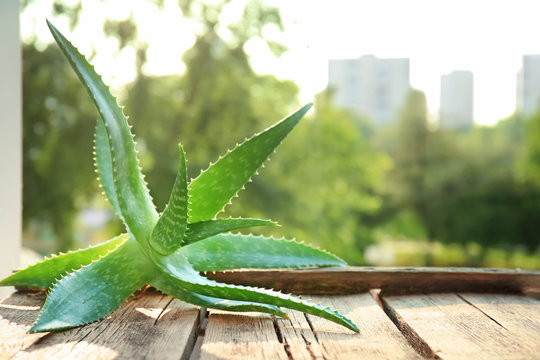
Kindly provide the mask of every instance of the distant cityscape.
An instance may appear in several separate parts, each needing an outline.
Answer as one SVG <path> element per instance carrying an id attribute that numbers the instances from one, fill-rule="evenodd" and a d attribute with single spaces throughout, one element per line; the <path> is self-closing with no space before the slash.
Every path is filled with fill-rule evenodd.
<path id="1" fill-rule="evenodd" d="M 356 59 L 341 59 L 329 60 L 328 69 L 328 86 L 334 93 L 335 100 L 338 105 L 346 107 L 361 115 L 369 117 L 377 128 L 394 122 L 406 96 L 411 88 L 409 76 L 409 58 L 379 58 L 372 55 L 367 55 Z M 472 71 L 457 70 L 441 76 L 440 83 L 440 105 L 438 117 L 439 128 L 448 130 L 467 131 L 473 126 L 473 98 L 474 78 Z M 530 115 L 536 111 L 540 102 L 540 55 L 524 55 L 521 69 L 517 75 L 516 102 L 516 110 L 526 115 Z"/>

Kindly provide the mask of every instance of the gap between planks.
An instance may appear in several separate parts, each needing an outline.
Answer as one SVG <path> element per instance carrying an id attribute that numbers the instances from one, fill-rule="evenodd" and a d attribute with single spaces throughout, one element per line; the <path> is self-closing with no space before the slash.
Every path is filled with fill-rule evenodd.
<path id="1" fill-rule="evenodd" d="M 423 359 L 420 355 L 413 349 L 372 297 L 369 293 L 343 296 L 318 296 L 312 301 L 331 306 L 344 314 L 359 326 L 361 333 L 357 334 L 328 320 L 295 311 L 287 311 L 291 320 L 275 318 L 268 315 L 254 314 L 233 314 L 211 309 L 199 356 L 191 359 L 283 359 L 287 360 L 298 359 L 397 359 Z"/>
<path id="2" fill-rule="evenodd" d="M 540 302 L 527 296 L 511 294 L 480 294 L 462 293 L 434 294 L 394 296 L 386 296 L 382 294 L 379 298 L 384 310 L 406 337 L 411 345 L 427 358 L 456 359 L 470 358 L 479 359 L 529 359 L 536 358 L 540 352 Z"/>
<path id="3" fill-rule="evenodd" d="M 24 294 L 16 294 L 0 302 L 0 358 L 73 358 L 77 359 L 126 357 L 131 358 L 189 358 L 195 359 L 230 358 L 324 359 L 347 358 L 429 358 L 434 359 L 487 358 L 534 358 L 540 351 L 540 301 L 517 295 L 470 294 L 466 293 L 393 296 L 373 293 L 346 296 L 316 297 L 314 301 L 336 308 L 354 321 L 361 328 L 362 334 L 355 334 L 340 326 L 320 318 L 289 310 L 290 320 L 278 319 L 259 314 L 239 315 L 211 310 L 208 317 L 208 327 L 204 330 L 204 321 L 200 322 L 201 310 L 161 294 L 146 294 L 125 304 L 110 317 L 87 326 L 50 334 L 25 334 L 37 315 L 44 298 L 29 298 Z M 178 344 L 186 338 L 185 345 Z"/>

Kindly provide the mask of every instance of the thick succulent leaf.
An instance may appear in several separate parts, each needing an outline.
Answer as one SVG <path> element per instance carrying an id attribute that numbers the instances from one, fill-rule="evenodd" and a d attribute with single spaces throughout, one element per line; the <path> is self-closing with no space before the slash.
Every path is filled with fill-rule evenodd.
<path id="1" fill-rule="evenodd" d="M 242 218 L 231 218 L 227 219 L 223 219 L 204 221 L 189 224 L 186 232 L 184 242 L 188 244 L 225 232 L 249 227 L 262 226 L 277 226 L 277 223 L 269 220 Z"/>
<path id="2" fill-rule="evenodd" d="M 38 319 L 29 332 L 39 332 L 57 330 L 83 325 L 103 318 L 120 306 L 122 302 L 137 290 L 149 282 L 155 273 L 155 268 L 144 256 L 140 256 L 139 247 L 134 239 L 130 239 L 115 249 L 94 262 L 64 277 L 53 286 Z"/>
<path id="3" fill-rule="evenodd" d="M 197 271 L 206 272 L 239 269 L 297 268 L 323 266 L 347 266 L 346 262 L 334 255 L 322 250 L 311 247 L 305 244 L 290 240 L 269 238 L 261 236 L 236 234 L 219 234 L 186 246 L 179 250 L 189 261 Z"/>
<path id="4" fill-rule="evenodd" d="M 97 121 L 95 139 L 95 164 L 100 182 L 108 199 L 117 215 L 123 217 L 119 207 L 116 192 L 114 186 L 111 150 L 107 131 L 103 120 L 100 116 Z"/>
<path id="5" fill-rule="evenodd" d="M 224 299 L 206 296 L 192 292 L 181 287 L 176 279 L 164 274 L 163 274 L 152 281 L 151 285 L 157 289 L 167 294 L 175 297 L 184 301 L 199 306 L 229 311 L 244 312 L 254 311 L 267 313 L 283 317 L 287 317 L 286 313 L 278 307 L 273 305 L 263 304 L 253 302 Z"/>
<path id="6" fill-rule="evenodd" d="M 238 286 L 222 283 L 207 279 L 199 274 L 192 266 L 181 252 L 178 251 L 171 255 L 163 257 L 155 256 L 153 260 L 162 271 L 174 278 L 178 281 L 178 285 L 188 290 L 202 295 L 219 298 L 268 304 L 300 311 L 310 314 L 322 317 L 346 327 L 354 331 L 359 332 L 358 328 L 348 319 L 336 311 L 312 303 L 291 295 L 286 295 L 276 291 L 245 286 Z"/>
<path id="7" fill-rule="evenodd" d="M 157 223 L 150 238 L 150 246 L 159 253 L 164 255 L 172 253 L 183 244 L 187 225 L 188 200 L 187 179 L 186 162 L 183 147 L 179 145 L 180 160 L 177 175 L 169 201 L 167 206 Z"/>
<path id="8" fill-rule="evenodd" d="M 122 110 L 108 88 L 93 68 L 79 52 L 51 23 L 47 22 L 50 30 L 55 40 L 82 82 L 88 91 L 100 114 L 105 124 L 110 144 L 114 187 L 122 217 L 130 233 L 132 233 L 138 241 L 146 240 L 157 221 L 158 216 L 139 167 L 132 135 L 126 118 Z"/>
<path id="9" fill-rule="evenodd" d="M 190 201 L 189 222 L 191 223 L 213 219 L 238 192 L 292 129 L 311 107 L 310 103 L 291 115 L 262 132 L 245 141 L 209 167 L 190 183 L 189 188 Z"/>
<path id="10" fill-rule="evenodd" d="M 95 260 L 111 251 L 126 241 L 128 236 L 124 234 L 98 245 L 84 249 L 53 256 L 19 271 L 8 277 L 0 281 L 0 286 L 32 286 L 44 289 L 49 289 L 60 277 L 91 263 Z"/>

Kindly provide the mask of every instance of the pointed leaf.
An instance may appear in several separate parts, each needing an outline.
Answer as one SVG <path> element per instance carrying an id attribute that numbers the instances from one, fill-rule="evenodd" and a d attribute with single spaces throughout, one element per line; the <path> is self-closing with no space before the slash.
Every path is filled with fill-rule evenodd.
<path id="1" fill-rule="evenodd" d="M 90 95 L 104 121 L 110 144 L 113 174 L 114 188 L 117 195 L 119 208 L 123 219 L 128 229 L 138 241 L 146 240 L 158 217 L 139 167 L 132 135 L 126 117 L 107 87 L 93 68 L 79 52 L 51 23 L 46 21 L 54 38 Z"/>
<path id="2" fill-rule="evenodd" d="M 119 207 L 116 192 L 114 186 L 112 160 L 108 135 L 103 119 L 100 116 L 97 121 L 95 139 L 95 164 L 100 182 L 108 199 L 117 215 L 123 217 Z"/>
<path id="3" fill-rule="evenodd" d="M 189 186 L 190 202 L 189 223 L 209 220 L 215 217 L 238 192 L 292 129 L 311 107 L 310 103 L 266 130 L 254 136 L 232 150 L 192 181 Z"/>
<path id="4" fill-rule="evenodd" d="M 186 162 L 183 147 L 179 145 L 180 158 L 178 172 L 168 204 L 165 210 L 159 219 L 154 229 L 150 238 L 150 245 L 154 250 L 163 255 L 170 254 L 180 247 L 183 243 L 187 225 L 188 199 Z"/>
<path id="5" fill-rule="evenodd" d="M 32 286 L 44 289 L 49 289 L 60 277 L 91 263 L 95 260 L 111 251 L 126 241 L 128 237 L 126 233 L 96 246 L 95 246 L 64 254 L 54 255 L 50 258 L 44 260 L 19 271 L 8 277 L 0 281 L 0 286 Z"/>
<path id="6" fill-rule="evenodd" d="M 131 239 L 96 261 L 64 277 L 54 285 L 47 299 L 38 319 L 29 332 L 39 332 L 57 330 L 83 325 L 103 318 L 120 306 L 130 295 L 147 283 L 153 277 L 155 269 L 145 258 L 139 255 L 139 247 L 135 241 Z"/>
<path id="7" fill-rule="evenodd" d="M 184 247 L 179 251 L 186 256 L 188 260 L 197 271 L 206 272 L 240 269 L 299 268 L 322 266 L 347 266 L 346 262 L 334 255 L 322 250 L 311 247 L 305 244 L 296 242 L 291 240 L 268 238 L 260 236 L 236 234 L 221 234 L 196 242 Z"/>
<path id="8" fill-rule="evenodd" d="M 245 286 L 238 286 L 222 283 L 207 279 L 199 274 L 192 266 L 181 252 L 177 250 L 174 254 L 164 257 L 157 256 L 153 258 L 157 266 L 166 273 L 177 280 L 179 286 L 193 292 L 203 295 L 212 297 L 269 304 L 301 311 L 310 314 L 322 317 L 346 327 L 354 331 L 359 332 L 358 328 L 348 319 L 336 311 L 321 306 L 301 299 L 292 295 L 286 295 L 275 291 Z"/>
<path id="9" fill-rule="evenodd" d="M 231 300 L 206 296 L 192 292 L 183 288 L 179 285 L 177 280 L 164 274 L 151 282 L 151 285 L 162 292 L 175 297 L 184 301 L 199 306 L 229 311 L 244 312 L 254 311 L 267 313 L 283 317 L 287 317 L 287 314 L 277 306 L 252 302 Z"/>
<path id="10" fill-rule="evenodd" d="M 195 242 L 217 234 L 230 231 L 249 227 L 262 226 L 277 226 L 277 223 L 269 220 L 242 218 L 233 219 L 235 218 L 231 218 L 229 219 L 223 219 L 204 221 L 188 224 L 184 242 L 187 244 Z"/>

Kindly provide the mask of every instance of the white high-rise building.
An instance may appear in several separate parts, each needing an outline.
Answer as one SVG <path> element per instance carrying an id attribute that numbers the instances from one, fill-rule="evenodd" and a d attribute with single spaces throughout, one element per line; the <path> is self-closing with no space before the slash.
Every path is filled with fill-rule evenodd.
<path id="1" fill-rule="evenodd" d="M 538 109 L 540 104 L 540 55 L 524 55 L 523 60 L 522 69 L 518 72 L 517 79 L 517 89 L 516 104 L 517 110 L 522 111 L 525 115 L 530 115 Z"/>
<path id="2" fill-rule="evenodd" d="M 328 86 L 335 91 L 335 99 L 337 104 L 354 110 L 360 114 L 369 116 L 376 125 L 383 125 L 393 121 L 406 95 L 410 89 L 409 72 L 409 59 L 404 58 L 398 59 L 383 59 L 372 56 L 364 56 L 358 59 L 329 60 L 329 77 Z"/>
<path id="3" fill-rule="evenodd" d="M 441 92 L 440 97 L 439 124 L 442 129 L 467 130 L 471 128 L 473 124 L 473 73 L 469 71 L 454 71 L 449 74 L 441 75 Z"/>

